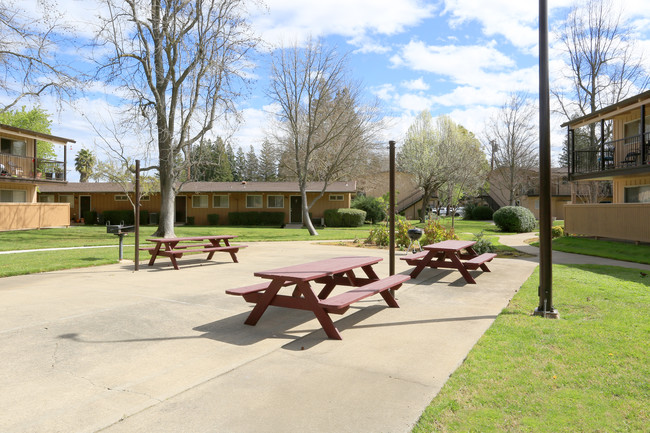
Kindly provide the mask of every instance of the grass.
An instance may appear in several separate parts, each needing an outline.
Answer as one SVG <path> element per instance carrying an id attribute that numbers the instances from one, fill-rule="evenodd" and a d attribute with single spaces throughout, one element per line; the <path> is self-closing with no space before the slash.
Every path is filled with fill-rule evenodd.
<path id="1" fill-rule="evenodd" d="M 115 235 L 107 234 L 105 226 L 74 226 L 67 228 L 4 232 L 0 232 L 0 251 L 103 246 L 110 246 L 114 248 L 94 248 L 79 250 L 43 251 L 15 254 L 7 254 L 0 256 L 0 277 L 117 263 L 118 259 L 118 240 Z M 346 228 L 317 228 L 319 236 L 311 237 L 306 229 L 283 229 L 271 227 L 207 226 L 183 226 L 174 228 L 176 236 L 188 236 L 229 234 L 238 235 L 237 242 L 269 241 L 317 241 L 366 239 L 373 225 L 366 225 L 362 227 Z M 510 248 L 499 244 L 497 238 L 498 229 L 489 222 L 465 221 L 458 218 L 455 222 L 456 231 L 462 239 L 473 239 L 473 234 L 484 230 L 497 246 L 500 254 L 511 254 Z M 157 227 L 145 226 L 141 228 L 141 244 L 154 233 Z M 124 247 L 124 259 L 134 260 L 133 247 Z M 125 244 L 134 244 L 134 238 L 132 234 L 125 238 Z M 442 224 L 451 226 L 451 218 L 442 218 Z M 141 259 L 149 256 L 143 253 Z"/>
<path id="2" fill-rule="evenodd" d="M 647 307 L 650 303 L 650 277 L 643 278 L 637 269 L 589 265 L 557 266 L 553 268 L 555 306 L 561 314 L 560 321 L 529 316 L 537 304 L 538 273 L 534 273 L 472 350 L 465 361 L 449 379 L 441 391 L 422 415 L 412 432 L 631 432 L 646 431 L 650 418 L 650 362 L 650 347 L 647 343 L 650 336 L 650 323 L 647 319 Z"/>
<path id="3" fill-rule="evenodd" d="M 641 244 L 637 245 L 629 242 L 623 242 L 600 240 L 578 237 L 561 237 L 553 240 L 552 245 L 553 250 L 571 253 L 590 255 L 595 256 L 638 263 L 650 264 L 650 245 L 646 244 Z"/>

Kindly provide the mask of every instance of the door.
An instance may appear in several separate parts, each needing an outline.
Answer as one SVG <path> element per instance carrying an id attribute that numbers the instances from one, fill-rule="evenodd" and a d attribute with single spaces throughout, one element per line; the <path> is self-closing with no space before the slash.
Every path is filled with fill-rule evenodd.
<path id="1" fill-rule="evenodd" d="M 85 196 L 81 195 L 83 196 L 79 196 L 79 218 L 85 218 L 86 214 L 86 213 L 91 211 L 91 197 L 89 196 Z"/>
<path id="2" fill-rule="evenodd" d="M 302 196 L 290 196 L 290 223 L 302 223 Z"/>
<path id="3" fill-rule="evenodd" d="M 186 209 L 186 196 L 176 196 L 175 201 L 175 223 L 186 223 L 186 218 L 187 214 Z"/>

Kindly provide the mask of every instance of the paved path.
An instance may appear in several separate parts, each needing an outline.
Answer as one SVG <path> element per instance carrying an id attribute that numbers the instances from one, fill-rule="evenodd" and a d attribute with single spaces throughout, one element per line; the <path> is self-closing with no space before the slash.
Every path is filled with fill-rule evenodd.
<path id="1" fill-rule="evenodd" d="M 377 268 L 380 278 L 388 274 L 388 251 L 294 242 L 255 242 L 238 254 L 241 263 L 232 263 L 228 256 L 210 261 L 189 257 L 180 259 L 181 271 L 173 270 L 169 261 L 159 260 L 154 267 L 142 266 L 140 272 L 133 272 L 133 263 L 0 278 L 0 432 L 259 432 L 409 432 L 418 417 L 537 265 L 536 259 L 496 259 L 489 265 L 493 272 L 472 271 L 479 284 L 468 286 L 457 271 L 428 269 L 398 290 L 399 309 L 386 308 L 381 297 L 368 298 L 335 320 L 344 340 L 328 340 L 311 313 L 271 307 L 255 327 L 242 324 L 251 308 L 239 297 L 225 295 L 225 289 L 255 283 L 254 271 L 330 257 L 353 255 L 371 255 L 385 258 Z M 403 261 L 397 260 L 397 273 L 410 271 Z"/>

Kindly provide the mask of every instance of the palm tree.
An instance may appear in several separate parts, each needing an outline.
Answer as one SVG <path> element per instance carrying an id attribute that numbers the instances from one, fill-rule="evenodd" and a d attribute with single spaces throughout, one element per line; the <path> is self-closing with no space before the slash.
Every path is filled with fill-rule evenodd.
<path id="1" fill-rule="evenodd" d="M 90 151 L 86 149 L 81 149 L 77 154 L 75 160 L 75 168 L 80 174 L 80 182 L 87 182 L 89 177 L 93 172 L 96 161 L 94 154 Z"/>

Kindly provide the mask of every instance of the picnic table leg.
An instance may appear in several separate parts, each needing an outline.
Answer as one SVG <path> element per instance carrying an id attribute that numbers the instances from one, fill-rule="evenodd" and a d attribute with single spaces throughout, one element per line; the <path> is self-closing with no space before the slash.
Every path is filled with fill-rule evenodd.
<path id="1" fill-rule="evenodd" d="M 433 258 L 433 257 L 437 252 L 433 250 L 429 250 L 429 251 L 426 256 L 422 258 L 411 273 L 410 276 L 412 279 L 416 278 L 425 267 L 430 263 Z"/>
<path id="2" fill-rule="evenodd" d="M 155 261 L 162 244 L 161 243 L 157 243 L 156 247 L 151 251 L 150 252 L 151 256 L 148 266 L 153 266 L 153 265 Z"/>
<path id="3" fill-rule="evenodd" d="M 329 315 L 320 304 L 318 298 L 313 291 L 308 283 L 304 283 L 298 283 L 297 287 L 303 295 L 307 304 L 313 312 L 321 325 L 327 336 L 332 339 L 339 340 L 343 340 L 339 332 L 335 326 Z"/>
<path id="4" fill-rule="evenodd" d="M 263 293 L 253 309 L 244 323 L 248 325 L 254 326 L 258 321 L 266 310 L 275 296 L 282 287 L 283 285 L 283 281 L 277 280 L 273 280 L 267 289 Z"/>
<path id="5" fill-rule="evenodd" d="M 229 253 L 234 263 L 238 263 L 238 260 L 235 252 L 231 251 L 229 251 Z M 230 246 L 228 239 L 223 239 L 225 247 L 226 246 Z"/>
<path id="6" fill-rule="evenodd" d="M 467 269 L 456 254 L 456 253 L 451 252 L 448 256 L 452 262 L 455 266 L 455 268 L 459 270 L 466 281 L 468 283 L 472 284 L 476 284 L 476 282 L 471 275 Z"/>
<path id="7" fill-rule="evenodd" d="M 209 239 L 213 247 L 220 247 L 220 240 L 218 239 Z M 206 260 L 211 260 L 214 255 L 215 251 L 210 251 Z"/>

